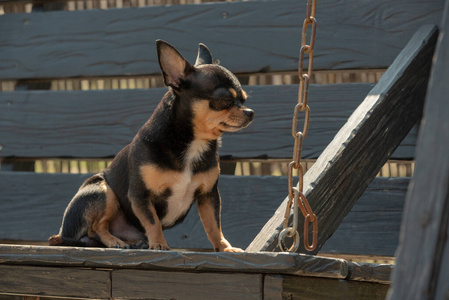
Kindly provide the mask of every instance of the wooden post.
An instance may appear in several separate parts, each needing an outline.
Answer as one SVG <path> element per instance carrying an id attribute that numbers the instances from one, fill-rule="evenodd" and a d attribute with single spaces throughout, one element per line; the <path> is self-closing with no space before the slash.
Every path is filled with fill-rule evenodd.
<path id="1" fill-rule="evenodd" d="M 449 1 L 447 0 L 441 28 L 441 33 L 436 52 L 425 105 L 425 109 L 417 146 L 415 175 L 408 191 L 401 228 L 400 243 L 397 253 L 397 261 L 393 276 L 393 285 L 389 293 L 389 299 L 449 299 L 449 244 L 448 240 L 449 222 L 449 95 Z"/>
<path id="2" fill-rule="evenodd" d="M 379 82 L 371 91 L 362 103 L 355 111 L 304 177 L 304 192 L 319 220 L 319 228 L 318 245 L 312 253 L 316 254 L 328 239 L 336 230 L 344 218 L 383 165 L 410 130 L 420 120 L 430 70 L 431 60 L 438 35 L 436 26 L 428 25 L 420 28 L 401 52 Z M 286 199 L 248 247 L 246 251 L 272 251 L 277 249 L 277 237 L 282 225 L 287 199 Z M 299 222 L 298 231 L 303 241 L 303 222 Z M 298 252 L 306 252 L 302 244 Z"/>

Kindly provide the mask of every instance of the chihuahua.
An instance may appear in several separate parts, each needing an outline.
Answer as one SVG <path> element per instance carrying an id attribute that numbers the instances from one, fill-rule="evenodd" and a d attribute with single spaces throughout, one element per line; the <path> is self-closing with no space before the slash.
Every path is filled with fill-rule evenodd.
<path id="1" fill-rule="evenodd" d="M 170 250 L 162 231 L 183 221 L 193 203 L 197 203 L 199 214 L 207 235 L 215 251 L 238 252 L 244 251 L 234 247 L 224 238 L 221 228 L 221 201 L 218 189 L 219 165 L 218 147 L 223 133 L 236 131 L 249 125 L 254 118 L 254 111 L 244 106 L 247 95 L 234 75 L 227 69 L 214 63 L 209 49 L 200 43 L 197 59 L 194 65 L 185 60 L 173 46 L 161 40 L 156 41 L 159 64 L 168 90 L 148 121 L 142 126 L 130 144 L 120 151 L 104 171 L 91 177 L 84 182 L 66 209 L 59 233 L 49 238 L 49 244 L 53 246 L 78 246 L 130 248 L 147 248 L 159 250 Z"/>

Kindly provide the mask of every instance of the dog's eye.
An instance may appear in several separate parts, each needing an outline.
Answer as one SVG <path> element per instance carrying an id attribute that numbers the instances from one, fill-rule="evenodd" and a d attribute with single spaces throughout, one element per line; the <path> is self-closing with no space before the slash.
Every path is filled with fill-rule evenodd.
<path id="1" fill-rule="evenodd" d="M 228 109 L 232 107 L 234 103 L 234 100 L 232 99 L 216 99 L 210 101 L 210 108 L 214 110 L 221 110 Z"/>

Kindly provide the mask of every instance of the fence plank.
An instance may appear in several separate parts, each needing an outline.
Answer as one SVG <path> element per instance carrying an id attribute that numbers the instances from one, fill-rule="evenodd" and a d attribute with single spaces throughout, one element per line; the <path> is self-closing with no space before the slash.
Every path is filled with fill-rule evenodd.
<path id="1" fill-rule="evenodd" d="M 20 267 L 0 264 L 0 293 L 9 293 L 23 295 L 53 296 L 58 297 L 81 298 L 110 299 L 109 275 L 109 271 L 103 270 L 87 270 L 64 268 L 21 266 Z"/>
<path id="2" fill-rule="evenodd" d="M 112 157 L 132 140 L 137 131 L 150 116 L 165 92 L 165 88 L 145 90 L 127 90 L 76 92 L 50 92 L 44 91 L 6 92 L 0 93 L 0 157 L 69 157 L 92 158 Z M 241 131 L 224 135 L 220 155 L 228 157 L 264 157 L 289 158 L 292 154 L 291 117 L 297 96 L 297 86 L 244 86 L 250 97 L 247 105 L 255 110 L 256 115 L 253 124 Z M 312 114 L 309 135 L 303 149 L 303 158 L 316 158 L 332 140 L 334 136 L 373 86 L 372 84 L 339 84 L 326 86 L 311 85 L 310 92 Z M 408 159 L 413 157 L 417 130 L 414 130 L 394 153 L 393 158 Z"/>
<path id="3" fill-rule="evenodd" d="M 250 274 L 196 273 L 164 272 L 133 270 L 117 270 L 112 273 L 113 288 L 111 296 L 115 299 L 184 299 L 188 300 L 205 299 L 221 299 L 226 300 L 231 299 L 254 300 L 262 299 L 262 275 L 258 274 Z"/>
<path id="4" fill-rule="evenodd" d="M 328 239 L 336 230 L 344 218 L 397 146 L 416 122 L 420 119 L 432 56 L 438 35 L 436 26 L 430 25 L 420 28 L 379 82 L 355 111 L 321 155 L 315 164 L 306 174 L 304 178 L 304 192 L 320 222 L 319 228 L 318 245 L 312 253 L 317 253 Z M 277 248 L 277 236 L 282 228 L 283 218 L 288 199 L 286 199 L 246 250 L 252 251 L 273 250 Z M 303 237 L 303 223 L 299 222 L 298 233 Z M 305 252 L 305 248 L 301 245 L 298 251 Z"/>
<path id="5" fill-rule="evenodd" d="M 190 5 L 181 5 L 68 12 L 64 11 L 26 14 L 7 14 L 0 16 L 0 79 L 50 78 L 61 77 L 160 74 L 156 55 L 155 40 L 161 38 L 174 44 L 188 60 L 194 60 L 199 42 L 205 43 L 224 66 L 235 72 L 282 71 L 296 69 L 301 28 L 307 6 L 294 0 L 260 1 Z M 443 5 L 440 0 L 403 0 L 397 1 L 381 0 L 365 2 L 356 0 L 338 2 L 327 0 L 319 3 L 317 16 L 319 23 L 315 52 L 320 57 L 313 62 L 315 69 L 379 68 L 389 66 L 397 55 L 420 25 L 439 22 Z"/>
<path id="6" fill-rule="evenodd" d="M 87 175 L 63 174 L 41 174 L 10 172 L 2 172 L 0 176 L 0 209 L 2 217 L 0 219 L 0 239 L 39 241 L 44 241 L 57 232 L 61 223 L 63 213 L 69 201 Z M 349 253 L 356 254 L 393 255 L 398 242 L 398 235 L 408 179 L 388 179 L 378 178 L 372 182 L 365 193 L 344 220 L 339 228 L 322 249 L 324 253 Z M 281 203 L 287 187 L 286 177 L 253 176 L 245 177 L 221 176 L 219 186 L 222 199 L 222 225 L 225 236 L 234 246 L 243 248 L 247 247 L 266 222 L 272 217 L 272 213 Z M 194 249 L 211 249 L 211 245 L 207 238 L 199 218 L 196 206 L 193 206 L 183 223 L 163 232 L 171 248 Z"/>

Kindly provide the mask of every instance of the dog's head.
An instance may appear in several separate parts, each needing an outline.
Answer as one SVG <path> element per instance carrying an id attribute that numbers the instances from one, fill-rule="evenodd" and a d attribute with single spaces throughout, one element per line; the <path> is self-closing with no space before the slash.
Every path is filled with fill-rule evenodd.
<path id="1" fill-rule="evenodd" d="M 173 92 L 178 96 L 179 101 L 183 101 L 190 107 L 193 114 L 193 122 L 196 137 L 203 139 L 217 139 L 224 132 L 233 132 L 248 126 L 254 118 L 254 111 L 244 106 L 247 96 L 235 75 L 225 68 L 213 63 L 213 58 L 208 48 L 204 45 L 200 44 L 196 63 L 193 65 L 184 59 L 174 47 L 163 41 L 157 40 L 157 46 L 159 63 L 163 73 L 165 84 L 172 88 Z"/>

